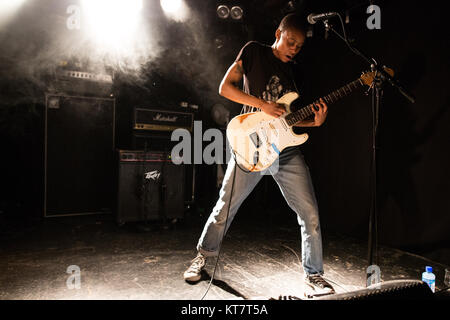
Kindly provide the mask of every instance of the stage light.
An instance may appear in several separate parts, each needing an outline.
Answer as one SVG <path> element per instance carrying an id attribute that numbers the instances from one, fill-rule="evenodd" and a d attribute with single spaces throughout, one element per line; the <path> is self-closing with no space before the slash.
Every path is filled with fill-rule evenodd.
<path id="1" fill-rule="evenodd" d="M 160 0 L 160 2 L 161 6 L 164 11 L 164 12 L 169 13 L 171 14 L 176 12 L 181 9 L 182 3 L 182 1 L 180 0 Z"/>
<path id="2" fill-rule="evenodd" d="M 214 42 L 216 49 L 222 49 L 220 48 L 224 47 L 226 40 L 226 36 L 223 34 L 218 36 L 214 39 Z"/>
<path id="3" fill-rule="evenodd" d="M 243 15 L 243 11 L 241 7 L 237 6 L 233 6 L 230 11 L 231 18 L 235 20 L 239 20 L 242 19 Z"/>
<path id="4" fill-rule="evenodd" d="M 18 7 L 22 5 L 23 2 L 25 2 L 25 0 L 0 0 L 0 8 L 2 12 L 5 10 L 10 10 Z"/>
<path id="5" fill-rule="evenodd" d="M 227 6 L 223 5 L 219 5 L 216 10 L 218 17 L 222 19 L 226 19 L 228 18 L 230 14 L 230 10 Z"/>
<path id="6" fill-rule="evenodd" d="M 13 15 L 21 6 L 26 0 L 0 0 L 0 26 L 5 23 L 9 21 L 9 20 Z"/>
<path id="7" fill-rule="evenodd" d="M 183 0 L 160 0 L 160 5 L 164 12 L 167 17 L 177 21 L 185 21 L 189 15 L 189 10 L 187 6 Z"/>
<path id="8" fill-rule="evenodd" d="M 313 36 L 313 27 L 314 26 L 310 25 L 307 30 L 307 35 L 306 33 L 307 38 L 312 38 Z"/>
<path id="9" fill-rule="evenodd" d="M 135 32 L 139 23 L 139 19 L 143 4 L 142 0 L 81 0 L 84 16 L 86 19 L 86 29 L 90 36 L 99 44 L 108 49 L 121 50 L 128 50 L 127 45 L 131 43 L 135 40 Z"/>

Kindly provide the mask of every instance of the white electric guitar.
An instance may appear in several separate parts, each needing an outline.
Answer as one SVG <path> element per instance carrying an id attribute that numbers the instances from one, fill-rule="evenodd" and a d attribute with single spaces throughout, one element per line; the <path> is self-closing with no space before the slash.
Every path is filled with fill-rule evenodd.
<path id="1" fill-rule="evenodd" d="M 290 92 L 281 97 L 277 102 L 285 107 L 287 112 L 279 117 L 274 117 L 264 112 L 255 112 L 242 114 L 235 117 L 229 122 L 226 132 L 228 141 L 238 164 L 249 171 L 254 172 L 261 171 L 269 167 L 278 157 L 281 152 L 287 147 L 303 144 L 308 139 L 308 135 L 305 133 L 297 135 L 293 131 L 293 126 L 297 123 L 313 115 L 313 110 L 315 102 L 294 112 L 290 112 L 290 107 L 293 102 L 300 97 L 296 92 Z M 323 98 L 327 104 L 332 103 L 347 95 L 357 89 L 366 85 L 370 86 L 375 76 L 375 72 L 367 72 L 362 74 L 360 78 L 344 86 L 328 95 Z M 385 68 L 386 72 L 393 75 L 392 69 Z"/>

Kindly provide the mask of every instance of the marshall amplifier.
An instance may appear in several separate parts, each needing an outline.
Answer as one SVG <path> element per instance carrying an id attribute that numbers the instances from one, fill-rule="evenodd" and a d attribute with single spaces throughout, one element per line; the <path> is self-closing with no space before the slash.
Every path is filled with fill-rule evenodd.
<path id="1" fill-rule="evenodd" d="M 134 108 L 134 118 L 133 129 L 137 130 L 158 131 L 172 131 L 179 128 L 183 128 L 192 131 L 193 129 L 193 121 L 194 117 L 192 113 L 179 112 L 159 110 L 148 109 L 140 108 Z"/>
<path id="2" fill-rule="evenodd" d="M 117 213 L 116 220 L 119 225 L 129 222 L 150 221 L 180 218 L 183 218 L 184 214 L 185 172 L 185 165 L 175 165 L 172 161 L 169 153 L 151 151 L 147 152 L 141 151 L 118 150 L 119 166 L 118 174 L 117 207 Z"/>

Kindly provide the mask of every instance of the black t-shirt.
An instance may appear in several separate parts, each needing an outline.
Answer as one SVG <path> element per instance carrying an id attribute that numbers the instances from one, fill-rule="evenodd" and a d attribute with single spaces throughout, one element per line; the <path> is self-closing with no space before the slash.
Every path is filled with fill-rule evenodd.
<path id="1" fill-rule="evenodd" d="M 274 54 L 271 47 L 252 40 L 244 46 L 239 53 L 235 61 L 242 60 L 244 72 L 243 82 L 244 92 L 267 101 L 276 101 L 285 94 L 293 91 L 299 93 L 298 68 L 295 69 L 294 62 L 289 62 L 285 63 L 278 59 Z M 242 113 L 255 111 L 259 111 L 259 109 L 243 105 Z"/>

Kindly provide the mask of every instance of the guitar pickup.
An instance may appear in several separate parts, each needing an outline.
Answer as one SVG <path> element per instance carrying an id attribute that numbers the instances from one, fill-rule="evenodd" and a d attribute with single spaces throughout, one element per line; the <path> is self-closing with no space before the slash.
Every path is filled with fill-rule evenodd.
<path id="1" fill-rule="evenodd" d="M 256 150 L 253 156 L 253 165 L 256 166 L 258 164 L 259 160 L 259 152 L 257 151 Z"/>
<path id="2" fill-rule="evenodd" d="M 256 132 L 253 133 L 249 135 L 249 136 L 255 147 L 258 148 L 261 146 L 261 140 Z"/>

